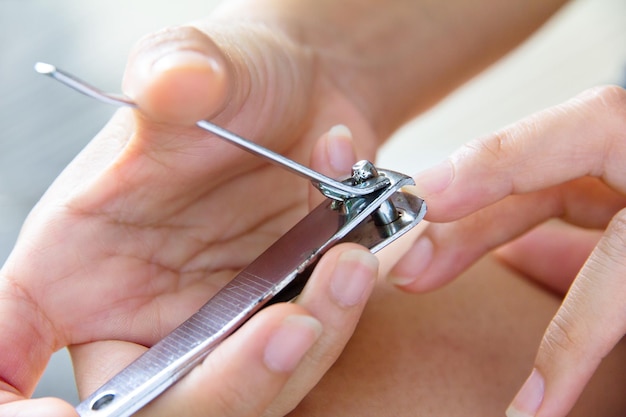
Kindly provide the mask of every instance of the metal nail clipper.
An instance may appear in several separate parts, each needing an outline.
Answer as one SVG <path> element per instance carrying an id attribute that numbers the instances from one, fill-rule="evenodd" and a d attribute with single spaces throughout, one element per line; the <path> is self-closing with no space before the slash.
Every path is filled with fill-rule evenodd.
<path id="1" fill-rule="evenodd" d="M 352 175 L 344 181 L 334 180 L 202 119 L 197 126 L 254 154 L 307 178 L 327 197 L 326 201 L 312 211 L 240 273 L 193 315 L 78 405 L 75 409 L 81 417 L 119 417 L 132 415 L 180 379 L 198 364 L 218 345 L 260 309 L 277 302 L 290 301 L 301 292 L 319 258 L 331 247 L 342 242 L 354 242 L 364 246 L 374 253 L 386 246 L 408 231 L 423 219 L 427 209 L 424 201 L 413 195 L 402 191 L 402 187 L 413 184 L 411 177 L 395 172 L 377 168 L 366 160 L 354 165 Z M 101 101 L 118 106 L 137 107 L 135 103 L 123 96 L 102 92 L 71 75 L 48 64 L 38 63 L 34 68 L 40 73 L 47 75 L 80 92 Z"/>

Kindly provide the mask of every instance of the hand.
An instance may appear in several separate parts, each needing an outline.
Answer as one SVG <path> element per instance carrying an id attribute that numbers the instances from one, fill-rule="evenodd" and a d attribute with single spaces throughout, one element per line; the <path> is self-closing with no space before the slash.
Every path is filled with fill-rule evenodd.
<path id="1" fill-rule="evenodd" d="M 515 240 L 498 251 L 504 261 L 562 295 L 567 292 L 561 307 L 548 327 L 538 351 L 534 371 L 510 407 L 511 416 L 557 417 L 566 415 L 601 361 L 626 333 L 626 227 L 626 171 L 623 166 L 626 155 L 626 92 L 618 87 L 606 87 L 586 92 L 565 104 L 543 112 L 493 135 L 471 142 L 440 165 L 417 176 L 417 192 L 427 199 L 431 221 L 448 223 L 431 223 L 393 272 L 395 282 L 408 291 L 426 291 L 444 284 L 485 253 L 510 241 Z M 531 230 L 553 216 L 577 227 L 552 222 Z"/>
<path id="2" fill-rule="evenodd" d="M 230 227 L 243 227 L 242 236 L 222 243 L 218 235 L 187 249 L 190 253 L 178 252 L 177 256 L 219 258 L 206 264 L 207 271 L 202 268 L 165 268 L 155 259 L 170 256 L 168 251 L 180 244 L 186 247 L 201 230 L 167 224 L 171 222 L 197 222 L 197 229 L 211 230 L 218 223 L 185 207 L 182 215 L 170 215 L 149 225 L 118 222 L 116 216 L 125 214 L 115 209 L 102 213 L 89 212 L 81 202 L 83 197 L 101 198 L 107 179 L 127 164 L 103 170 L 95 183 L 73 193 L 73 178 L 88 178 L 111 140 L 121 133 L 119 127 L 112 123 L 68 169 L 33 212 L 10 260 L 3 271 L 3 341 L 0 346 L 3 352 L 15 352 L 15 359 L 3 363 L 3 379 L 7 382 L 2 415 L 42 415 L 42 408 L 50 415 L 74 415 L 68 405 L 52 400 L 16 401 L 29 395 L 49 355 L 62 346 L 71 345 L 81 395 L 91 391 L 157 340 L 196 309 L 239 268 L 249 261 L 246 254 L 228 250 L 228 246 L 238 244 L 252 255 L 280 233 L 283 220 L 261 210 L 251 210 L 236 194 L 220 201 L 227 205 L 242 205 L 244 225 L 233 223 Z M 359 247 L 346 245 L 333 249 L 321 262 L 297 303 L 271 307 L 254 318 L 214 353 L 182 383 L 170 391 L 145 411 L 151 415 L 168 415 L 186 405 L 190 411 L 201 409 L 204 415 L 284 415 L 312 387 L 337 356 L 351 333 L 376 277 L 376 259 Z M 326 145 L 351 146 L 344 129 L 336 129 L 323 137 L 312 157 L 312 165 L 330 175 L 336 174 L 327 160 Z M 159 204 L 165 193 L 153 199 L 144 195 L 134 208 L 159 216 Z M 123 199 L 133 198 L 132 194 L 109 189 L 106 203 L 122 203 Z M 210 208 L 212 193 L 191 203 Z M 35 263 L 23 259 L 35 253 L 39 260 Z M 305 352 L 308 359 L 296 370 Z M 160 244 L 170 239 L 171 246 L 162 248 Z M 222 251 L 231 252 L 232 256 L 219 255 Z M 257 175 L 267 167 L 246 175 Z M 254 192 L 246 194 L 254 201 Z M 123 149 L 118 158 L 126 156 Z M 152 168 L 144 162 L 143 169 Z M 21 359 L 27 354 L 32 360 Z"/>
<path id="3" fill-rule="evenodd" d="M 52 352 L 69 345 L 76 366 L 79 394 L 83 397 L 174 328 L 307 212 L 308 183 L 193 127 L 193 120 L 211 116 L 217 123 L 334 177 L 348 174 L 357 152 L 362 158 L 373 158 L 374 133 L 356 107 L 318 71 L 308 50 L 294 43 L 280 27 L 270 32 L 266 25 L 244 23 L 235 30 L 214 30 L 213 38 L 195 27 L 174 28 L 144 40 L 132 56 L 123 85 L 143 111 L 122 110 L 62 174 L 30 215 L 12 254 L 0 272 L 0 358 L 0 415 L 75 415 L 70 405 L 54 400 L 27 401 Z M 361 248 L 337 247 L 321 262 L 307 289 L 295 304 L 273 306 L 256 317 L 188 377 L 146 411 L 152 415 L 195 414 L 202 410 L 202 415 L 285 415 L 314 384 L 339 354 L 350 335 L 376 276 L 376 260 Z M 318 137 L 340 120 L 360 134 L 356 144 L 343 127 Z"/>
<path id="4" fill-rule="evenodd" d="M 497 17 L 486 22 L 479 6 L 459 1 L 451 8 L 406 1 L 300 2 L 266 1 L 226 1 L 214 16 L 189 26 L 170 29 L 146 38 L 130 58 L 123 90 L 137 102 L 142 112 L 121 111 L 59 178 L 30 215 L 11 256 L 0 272 L 0 310 L 2 315 L 0 349 L 0 370 L 2 414 L 73 414 L 68 405 L 56 402 L 18 402 L 29 396 L 52 351 L 71 344 L 82 396 L 106 375 L 112 373 L 172 329 L 307 211 L 306 188 L 301 181 L 191 126 L 195 120 L 205 118 L 330 175 L 343 175 L 354 160 L 351 141 L 344 135 L 317 139 L 337 123 L 348 125 L 358 140 L 354 144 L 358 159 L 372 159 L 379 143 L 403 122 L 431 104 L 525 38 L 562 4 L 563 0 L 545 1 L 521 14 L 515 1 L 498 7 Z M 287 410 L 337 355 L 356 317 L 351 313 L 343 316 L 347 321 L 329 324 L 319 316 L 325 330 L 316 345 L 320 364 L 312 360 L 292 386 L 297 395 L 283 395 L 289 402 L 274 401 L 273 410 Z M 267 311 L 245 334 L 258 336 L 260 350 L 264 339 L 288 314 L 304 315 L 304 310 Z M 88 363 L 106 352 L 102 369 L 90 372 Z M 371 276 L 372 261 L 358 260 L 366 276 Z M 121 358 L 102 347 L 114 340 Z M 336 340 L 332 334 L 333 326 L 344 329 Z M 353 308 L 358 311 L 363 302 L 360 298 Z M 497 2 L 484 0 L 485 7 Z"/>

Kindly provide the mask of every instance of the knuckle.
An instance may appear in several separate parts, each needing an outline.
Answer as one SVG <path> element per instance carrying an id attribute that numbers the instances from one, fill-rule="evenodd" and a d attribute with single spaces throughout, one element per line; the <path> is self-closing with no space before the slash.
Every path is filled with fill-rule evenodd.
<path id="1" fill-rule="evenodd" d="M 501 129 L 481 138 L 468 142 L 465 146 L 467 152 L 472 153 L 478 153 L 486 159 L 484 163 L 494 163 L 506 166 L 524 153 L 529 144 L 529 138 L 538 138 L 538 126 L 541 122 L 541 114 L 535 114 L 505 128 Z"/>
<path id="2" fill-rule="evenodd" d="M 501 155 L 506 148 L 506 144 L 509 140 L 510 136 L 508 130 L 501 130 L 479 139 L 473 140 L 464 145 L 466 153 L 473 154 L 478 154 L 485 157 L 490 160 L 487 162 L 493 162 L 501 157 Z"/>
<path id="3" fill-rule="evenodd" d="M 457 159 L 462 159 L 471 161 L 475 169 L 491 172 L 495 170 L 499 170 L 503 161 L 507 159 L 507 145 L 510 135 L 508 130 L 502 130 L 481 138 L 473 140 L 464 144 L 456 155 Z"/>
<path id="4" fill-rule="evenodd" d="M 625 247 L 626 245 L 626 208 L 619 211 L 613 218 L 610 224 L 608 230 L 611 234 L 616 236 Z"/>
<path id="5" fill-rule="evenodd" d="M 583 350 L 584 344 L 571 319 L 566 318 L 566 314 L 564 314 L 560 311 L 551 322 L 545 333 L 540 346 L 537 361 L 545 366 L 551 366 L 557 360 L 575 363 L 583 359 L 584 354 Z"/>
<path id="6" fill-rule="evenodd" d="M 622 209 L 614 216 L 609 224 L 602 240 L 597 248 L 600 252 L 606 263 L 608 261 L 617 263 L 614 266 L 626 264 L 626 209 Z"/>
<path id="7" fill-rule="evenodd" d="M 510 193 L 518 192 L 521 185 L 516 182 L 516 173 L 525 159 L 524 155 L 528 153 L 529 149 L 527 138 L 535 138 L 536 122 L 534 117 L 530 117 L 506 128 L 494 132 L 484 137 L 469 142 L 462 147 L 459 156 L 464 158 L 468 156 L 475 165 L 486 172 L 503 174 L 497 181 L 506 183 Z"/>
<path id="8" fill-rule="evenodd" d="M 219 389 L 211 399 L 213 406 L 221 416 L 248 416 L 259 415 L 262 410 L 256 410 L 254 401 L 250 401 L 251 399 L 243 394 L 236 385 L 228 382 L 228 378 L 225 378 Z"/>
<path id="9" fill-rule="evenodd" d="M 327 332 L 327 337 L 323 337 L 317 342 L 318 346 L 309 353 L 305 359 L 311 361 L 317 367 L 321 367 L 326 368 L 336 361 L 340 355 L 347 342 L 347 337 L 351 336 L 352 332 L 350 331 L 332 334 L 335 332 Z"/>
<path id="10" fill-rule="evenodd" d="M 594 113 L 599 115 L 605 121 L 601 123 L 612 125 L 617 124 L 617 131 L 626 132 L 626 89 L 616 85 L 607 85 L 592 88 L 582 93 L 579 98 L 584 107 L 590 108 Z"/>

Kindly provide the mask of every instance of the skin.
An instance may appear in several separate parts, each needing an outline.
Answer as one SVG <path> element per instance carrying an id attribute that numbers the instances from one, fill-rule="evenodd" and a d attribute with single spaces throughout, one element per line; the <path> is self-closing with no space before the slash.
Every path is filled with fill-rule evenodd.
<path id="1" fill-rule="evenodd" d="M 538 344 L 547 325 L 559 307 L 562 298 L 537 285 L 525 275 L 513 270 L 493 255 L 488 255 L 459 276 L 453 282 L 436 291 L 417 295 L 395 290 L 385 282 L 378 286 L 369 302 L 357 329 L 341 357 L 315 388 L 290 416 L 307 416 L 348 415 L 371 416 L 389 415 L 398 416 L 483 416 L 502 415 L 532 366 Z M 621 416 L 626 408 L 623 388 L 626 381 L 626 345 L 622 340 L 606 358 L 568 416 Z"/>
<path id="2" fill-rule="evenodd" d="M 251 7 L 244 1 L 228 2 L 212 16 L 193 25 L 168 29 L 143 39 L 131 54 L 122 89 L 138 103 L 141 112 L 121 111 L 54 183 L 28 218 L 13 252 L 0 272 L 1 356 L 0 373 L 0 414 L 5 415 L 75 415 L 70 406 L 54 399 L 27 400 L 53 351 L 69 345 L 76 364 L 79 391 L 83 396 L 194 312 L 213 293 L 309 210 L 304 182 L 201 132 L 191 124 L 203 117 L 332 176 L 345 175 L 354 159 L 373 158 L 377 146 L 400 124 L 427 107 L 529 35 L 561 5 L 562 1 L 510 2 L 504 4 L 486 0 L 480 3 L 413 3 L 311 2 L 310 14 L 302 14 L 303 2 L 263 1 Z M 338 356 L 354 328 L 376 273 L 376 261 L 359 249 L 344 246 L 328 256 L 312 286 L 315 296 L 304 297 L 294 305 L 278 305 L 253 321 L 230 342 L 232 357 L 246 359 L 240 368 L 223 365 L 229 353 L 224 347 L 189 377 L 203 384 L 184 384 L 161 398 L 149 412 L 153 415 L 172 409 L 191 415 L 206 415 L 201 406 L 210 398 L 219 398 L 213 415 L 283 415 L 296 406 Z M 267 363 L 267 352 L 275 334 L 286 336 L 293 347 L 288 364 Z M 339 301 L 345 293 L 328 283 L 338 275 L 360 284 L 361 295 L 351 306 Z M 350 127 L 353 135 L 324 134 L 340 122 Z M 255 403 L 243 404 L 237 382 L 254 393 Z M 297 337 L 293 341 L 279 329 L 295 323 Z M 485 20 L 484 7 L 491 7 L 498 19 Z M 249 202 L 261 202 L 254 211 L 240 201 L 243 194 Z M 383 10 L 380 24 L 372 24 L 372 14 Z M 389 31 L 399 23 L 408 31 Z M 255 368 L 252 378 L 243 371 Z M 290 317 L 308 318 L 284 321 Z"/>
<path id="3" fill-rule="evenodd" d="M 607 86 L 589 90 L 561 105 L 534 115 L 501 131 L 467 144 L 446 161 L 417 177 L 418 188 L 431 206 L 431 219 L 443 222 L 431 225 L 395 269 L 397 280 L 406 290 L 419 292 L 433 289 L 452 279 L 461 270 L 492 249 L 513 240 L 499 252 L 504 261 L 563 298 L 563 303 L 548 325 L 539 347 L 531 377 L 511 406 L 522 415 L 559 416 L 567 414 L 600 364 L 614 348 L 620 350 L 620 342 L 626 332 L 626 317 L 624 313 L 626 257 L 624 230 L 626 195 L 626 176 L 622 167 L 626 153 L 625 140 L 626 91 L 620 87 Z M 564 224 L 543 223 L 550 218 L 561 218 Z"/>

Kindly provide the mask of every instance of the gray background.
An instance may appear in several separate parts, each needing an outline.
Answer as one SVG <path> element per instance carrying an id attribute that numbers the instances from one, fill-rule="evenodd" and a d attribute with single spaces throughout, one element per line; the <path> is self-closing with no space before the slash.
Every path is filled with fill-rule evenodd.
<path id="1" fill-rule="evenodd" d="M 172 2 L 105 0 L 38 0 L 0 0 L 0 262 L 4 262 L 14 243 L 24 218 L 54 178 L 102 126 L 114 109 L 78 95 L 35 73 L 31 68 L 36 61 L 55 63 L 110 91 L 118 91 L 128 51 L 142 35 L 168 25 L 183 23 L 207 15 L 218 0 L 179 0 Z M 512 122 L 535 111 L 563 101 L 590 86 L 607 83 L 623 83 L 626 72 L 626 3 L 622 0 L 578 0 L 573 2 L 535 36 L 492 68 L 463 87 L 436 107 L 399 131 L 379 155 L 379 165 L 412 173 L 435 163 L 463 142 Z M 69 360 L 65 350 L 54 355 L 35 396 L 53 395 L 77 402 Z"/>

